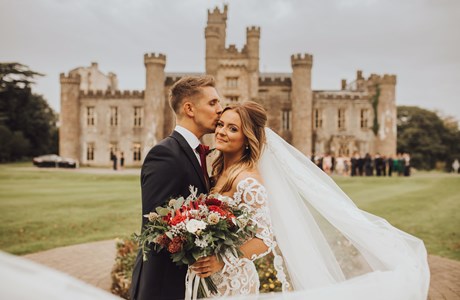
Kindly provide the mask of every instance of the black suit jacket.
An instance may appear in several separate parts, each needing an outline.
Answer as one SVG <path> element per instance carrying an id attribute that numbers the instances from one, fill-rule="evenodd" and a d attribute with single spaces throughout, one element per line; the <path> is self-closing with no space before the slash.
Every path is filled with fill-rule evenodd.
<path id="1" fill-rule="evenodd" d="M 141 172 L 142 210 L 143 215 L 155 211 L 156 207 L 164 205 L 170 198 L 181 196 L 187 197 L 190 193 L 188 186 L 192 185 L 198 189 L 198 194 L 207 192 L 203 174 L 196 155 L 182 135 L 175 131 L 170 136 L 160 142 L 151 149 L 144 161 Z M 183 299 L 185 294 L 185 278 L 187 266 L 178 267 L 171 259 L 169 253 L 165 250 L 159 253 L 152 250 L 148 253 L 148 261 L 143 261 L 141 251 L 139 251 L 134 267 L 130 294 L 130 298 L 134 300 L 161 299 Z M 142 230 L 147 222 L 147 218 L 142 218 Z"/>

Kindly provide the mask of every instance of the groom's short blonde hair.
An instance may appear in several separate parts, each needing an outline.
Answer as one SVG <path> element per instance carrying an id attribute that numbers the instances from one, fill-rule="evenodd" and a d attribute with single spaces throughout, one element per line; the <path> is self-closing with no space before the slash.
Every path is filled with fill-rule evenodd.
<path id="1" fill-rule="evenodd" d="M 182 103 L 185 98 L 189 98 L 191 101 L 197 95 L 201 93 L 201 87 L 215 87 L 215 80 L 213 76 L 207 75 L 201 76 L 187 76 L 182 78 L 175 83 L 171 88 L 169 94 L 169 99 L 170 105 L 173 110 L 176 114 L 180 114 L 180 108 Z"/>

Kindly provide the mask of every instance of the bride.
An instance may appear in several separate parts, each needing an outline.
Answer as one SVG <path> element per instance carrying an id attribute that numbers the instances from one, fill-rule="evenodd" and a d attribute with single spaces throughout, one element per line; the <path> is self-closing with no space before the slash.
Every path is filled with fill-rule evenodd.
<path id="1" fill-rule="evenodd" d="M 241 257 L 236 257 L 226 252 L 222 261 L 213 256 L 200 259 L 191 268 L 200 278 L 211 277 L 218 288 L 220 296 L 224 296 L 253 295 L 254 299 L 278 298 L 280 294 L 257 295 L 260 284 L 257 272 L 253 261 L 271 252 L 274 256 L 274 264 L 278 280 L 282 283 L 283 299 L 426 299 L 429 285 L 429 273 L 426 250 L 422 241 L 393 227 L 383 219 L 360 210 L 335 183 L 306 157 L 265 126 L 267 119 L 266 113 L 260 104 L 249 101 L 224 108 L 215 133 L 216 149 L 221 152 L 213 164 L 213 175 L 216 181 L 213 191 L 223 195 L 240 206 L 251 206 L 255 211 L 254 221 L 258 226 L 257 234 L 241 246 Z"/>

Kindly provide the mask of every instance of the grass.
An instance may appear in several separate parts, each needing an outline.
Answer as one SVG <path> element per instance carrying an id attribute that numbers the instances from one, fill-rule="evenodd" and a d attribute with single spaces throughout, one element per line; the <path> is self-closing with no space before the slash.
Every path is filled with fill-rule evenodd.
<path id="1" fill-rule="evenodd" d="M 30 163 L 0 165 L 0 249 L 15 254 L 26 254 L 61 246 L 126 236 L 140 229 L 140 192 L 138 175 L 102 174 L 95 174 L 72 170 L 45 170 L 32 167 Z M 352 178 L 334 177 L 336 181 L 360 208 L 387 219 L 393 225 L 424 240 L 429 253 L 460 260 L 460 196 L 459 191 L 460 177 L 448 174 L 436 173 L 419 173 L 409 178 Z"/>
<path id="2" fill-rule="evenodd" d="M 0 249 L 16 254 L 24 254 L 48 249 L 60 246 L 101 240 L 130 235 L 131 233 L 140 229 L 140 199 L 139 178 L 135 175 L 113 175 L 87 174 L 70 170 L 50 170 L 33 168 L 30 164 L 26 165 L 0 165 L 0 223 Z"/>
<path id="3" fill-rule="evenodd" d="M 453 259 L 460 260 L 460 195 L 459 191 L 460 177 L 449 174 L 425 172 L 419 173 L 412 177 L 375 178 L 334 178 L 341 187 L 354 201 L 360 208 L 376 215 L 383 217 L 394 226 L 423 240 L 429 253 L 446 257 Z"/>

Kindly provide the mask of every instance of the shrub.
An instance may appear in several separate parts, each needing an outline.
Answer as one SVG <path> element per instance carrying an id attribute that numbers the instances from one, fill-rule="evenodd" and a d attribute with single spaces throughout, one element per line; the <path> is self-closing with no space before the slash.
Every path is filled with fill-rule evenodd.
<path id="1" fill-rule="evenodd" d="M 111 274 L 112 279 L 112 283 L 111 292 L 125 299 L 129 299 L 129 289 L 131 285 L 132 272 L 134 267 L 135 259 L 136 259 L 138 246 L 132 239 L 118 239 L 116 245 L 117 251 L 114 265 Z"/>

